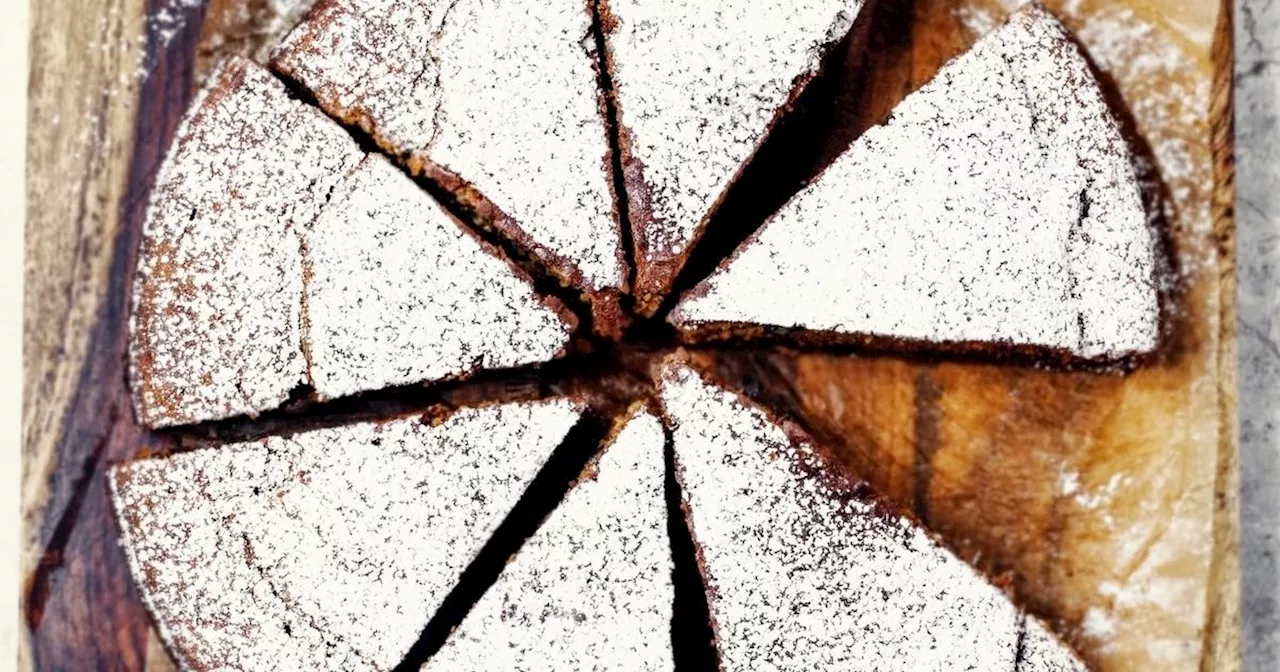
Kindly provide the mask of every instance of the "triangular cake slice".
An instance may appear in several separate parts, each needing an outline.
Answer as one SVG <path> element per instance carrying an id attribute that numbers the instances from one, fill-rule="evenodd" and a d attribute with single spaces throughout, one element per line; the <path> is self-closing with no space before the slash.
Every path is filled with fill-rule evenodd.
<path id="1" fill-rule="evenodd" d="M 636 276 L 634 291 L 639 312 L 651 315 L 668 291 L 721 199 L 772 128 L 820 68 L 823 57 L 847 35 L 866 3 L 861 0 L 724 0 L 706 3 L 676 0 L 601 0 L 614 99 L 620 126 L 622 161 L 635 254 Z"/>
<path id="2" fill-rule="evenodd" d="M 627 288 L 627 268 L 612 191 L 611 157 L 596 73 L 591 11 L 586 0 L 322 0 L 274 53 L 271 67 L 307 89 L 329 115 L 366 130 L 387 152 L 404 158 L 415 171 L 435 181 L 476 212 L 480 221 L 531 252 L 563 281 L 575 285 L 599 302 L 597 312 L 602 321 L 618 320 L 616 300 Z"/>
<path id="3" fill-rule="evenodd" d="M 759 669 L 940 670 L 960 669 L 1014 671 L 1017 659 L 1022 615 L 1006 596 L 907 517 L 879 499 L 797 427 L 772 417 L 768 412 L 682 362 L 678 356 L 668 359 L 660 372 L 660 395 L 674 445 L 676 474 L 704 582 L 722 671 Z"/>
<path id="4" fill-rule="evenodd" d="M 746 335 L 774 329 L 819 344 L 858 342 L 868 338 L 937 346 L 989 349 L 992 345 L 1059 352 L 1073 358 L 1118 359 L 1154 350 L 1158 340 L 1158 314 L 1155 237 L 1148 223 L 1132 154 L 1085 59 L 1060 23 L 1034 3 L 1015 13 L 1008 23 L 982 38 L 972 50 L 944 66 L 935 78 L 902 102 L 884 125 L 870 129 L 677 306 L 669 320 L 697 338 Z"/>
<path id="5" fill-rule="evenodd" d="M 454 584 L 579 418 L 578 403 L 557 399 L 459 409 L 446 417 L 359 424 L 133 462 L 111 469 L 110 482 L 124 548 L 137 586 L 170 649 L 186 669 L 201 670 L 390 670 L 401 661 Z"/>
<path id="6" fill-rule="evenodd" d="M 137 414 L 145 426 L 182 424 L 260 412 L 281 405 L 295 388 L 309 384 L 321 400 L 389 386 L 463 376 L 481 368 L 502 368 L 546 361 L 562 354 L 577 321 L 558 301 L 537 295 L 530 279 L 379 156 L 365 155 L 336 123 L 290 99 L 283 86 L 265 71 L 238 57 L 227 62 L 192 109 L 167 157 L 151 199 L 134 292 L 131 369 Z"/>
<path id="7" fill-rule="evenodd" d="M 463 376 L 481 369 L 498 369 L 548 361 L 562 355 L 578 321 L 559 301 L 536 293 L 531 278 L 478 237 L 381 156 L 370 154 L 341 185 L 306 235 L 308 267 L 303 325 L 312 385 L 321 398 L 331 398 L 384 387 Z"/>
<path id="8" fill-rule="evenodd" d="M 468 670 L 594 670 L 607 663 L 610 670 L 672 670 L 673 664 L 671 625 L 673 602 L 672 563 L 664 490 L 664 431 L 657 416 L 638 408 L 536 533 L 525 544 L 446 642 L 422 669 L 437 672 Z"/>

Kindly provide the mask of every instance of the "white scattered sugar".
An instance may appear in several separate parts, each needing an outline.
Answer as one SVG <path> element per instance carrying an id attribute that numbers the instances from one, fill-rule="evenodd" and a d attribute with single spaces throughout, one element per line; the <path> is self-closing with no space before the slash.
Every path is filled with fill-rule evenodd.
<path id="1" fill-rule="evenodd" d="M 632 212 L 648 207 L 654 216 L 652 226 L 634 231 L 638 247 L 646 254 L 639 265 L 680 255 L 696 238 L 707 215 L 759 145 L 768 128 L 792 94 L 797 80 L 814 74 L 826 49 L 845 36 L 863 5 L 862 0 L 806 0 L 781 3 L 768 0 L 740 0 L 733 2 L 688 2 L 684 0 L 609 0 L 608 7 L 618 26 L 607 38 L 613 61 L 612 75 L 621 125 L 629 130 L 631 158 L 641 164 L 649 198 L 645 201 L 633 188 L 630 194 Z"/>
<path id="2" fill-rule="evenodd" d="M 1016 672 L 1087 672 L 1087 666 L 1048 629 L 1043 622 L 1032 616 L 1026 616 L 1023 621 Z"/>
<path id="3" fill-rule="evenodd" d="M 317 215 L 326 194 L 364 155 L 341 128 L 286 96 L 284 88 L 267 73 L 243 59 L 233 58 L 223 64 L 183 121 L 153 187 L 135 281 L 130 362 L 135 404 L 141 423 L 150 426 L 181 424 L 262 411 L 279 405 L 306 376 L 298 332 L 302 281 L 299 228 Z"/>
<path id="4" fill-rule="evenodd" d="M 137 588 L 171 653 L 184 670 L 273 670 L 284 661 L 318 670 L 364 667 L 347 644 L 333 640 L 291 611 L 251 565 L 251 551 L 238 531 L 222 522 L 230 516 L 244 515 L 252 484 L 259 481 L 266 452 L 256 447 L 241 447 L 202 451 L 167 460 L 146 460 L 113 469 L 109 483 L 121 529 L 121 540 Z"/>
<path id="5" fill-rule="evenodd" d="M 1070 496 L 1079 491 L 1080 487 L 1079 473 L 1073 470 L 1064 470 L 1059 477 L 1059 493 L 1064 496 Z"/>
<path id="6" fill-rule="evenodd" d="M 936 78 L 906 99 L 885 125 L 869 130 L 809 187 L 791 200 L 753 239 L 677 308 L 671 321 L 682 326 L 728 321 L 942 342 L 996 342 L 1062 349 L 1083 357 L 1117 357 L 1151 350 L 1156 345 L 1158 322 L 1153 234 L 1147 224 L 1132 157 L 1085 63 L 1054 17 L 1031 5 L 939 72 Z"/>
<path id="7" fill-rule="evenodd" d="M 613 207 L 607 140 L 591 49 L 590 14 L 584 0 L 544 0 L 421 2 L 406 0 L 325 1 L 281 44 L 272 65 L 309 88 L 329 113 L 358 123 L 396 153 L 410 154 L 461 177 L 515 221 L 532 239 L 544 259 L 570 276 L 580 272 L 585 286 L 593 290 L 622 287 L 625 267 Z"/>
<path id="8" fill-rule="evenodd" d="M 607 660 L 610 670 L 669 670 L 673 668 L 671 625 L 673 592 L 671 551 L 667 534 L 664 492 L 664 431 L 657 417 L 639 410 L 597 460 L 597 475 L 576 485 L 533 537 L 529 539 L 424 670 L 593 670 Z"/>
<path id="9" fill-rule="evenodd" d="M 723 671 L 763 669 L 841 669 L 892 670 L 1013 669 L 1020 615 L 1004 595 L 907 519 L 882 512 L 805 440 L 793 439 L 761 411 L 734 394 L 709 384 L 683 365 L 668 363 L 662 374 L 661 397 L 673 436 L 678 475 L 689 514 L 691 531 L 700 552 Z"/>
<path id="10" fill-rule="evenodd" d="M 560 355 L 574 330 L 562 306 L 537 296 L 530 282 L 478 240 L 406 176 L 379 156 L 370 155 L 339 188 L 306 237 L 310 275 L 306 285 L 306 335 L 309 341 L 312 383 L 320 397 L 338 397 L 361 391 L 461 375 L 477 368 L 492 369 L 545 361 Z"/>
<path id="11" fill-rule="evenodd" d="M 124 530 L 124 545 L 137 583 L 166 638 L 184 666 L 193 669 L 246 669 L 389 670 L 400 661 L 458 578 L 580 415 L 580 408 L 565 400 L 461 409 L 435 427 L 414 419 L 321 430 L 134 463 L 112 470 L 113 500 Z"/>
<path id="12" fill-rule="evenodd" d="M 155 48 L 162 49 L 168 45 L 176 35 L 187 27 L 193 19 L 198 20 L 203 16 L 196 11 L 205 4 L 206 0 L 161 0 L 159 6 L 146 16 L 146 23 L 148 36 L 153 42 Z"/>

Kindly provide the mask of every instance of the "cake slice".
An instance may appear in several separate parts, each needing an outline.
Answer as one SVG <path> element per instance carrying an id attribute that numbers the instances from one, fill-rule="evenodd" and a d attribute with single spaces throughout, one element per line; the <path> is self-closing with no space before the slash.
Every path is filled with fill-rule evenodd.
<path id="1" fill-rule="evenodd" d="M 327 113 L 370 134 L 380 146 L 444 188 L 476 212 L 479 221 L 536 255 L 537 259 L 563 281 L 582 289 L 594 302 L 601 329 L 618 320 L 616 300 L 627 287 L 627 271 L 612 191 L 611 159 L 593 53 L 592 16 L 586 0 L 321 0 L 307 18 L 285 38 L 270 62 L 274 69 L 308 90 Z"/>
<path id="2" fill-rule="evenodd" d="M 1017 663 L 1022 615 L 1006 596 L 911 520 L 883 502 L 796 427 L 771 417 L 766 411 L 707 378 L 674 356 L 660 370 L 660 395 L 673 440 L 677 478 L 705 586 L 721 669 L 726 672 L 767 668 L 779 670 L 847 669 L 852 670 L 1014 670 Z"/>
<path id="3" fill-rule="evenodd" d="M 694 338 L 721 337 L 775 331 L 817 344 L 854 343 L 869 339 L 981 349 L 997 346 L 1063 353 L 1071 358 L 1118 359 L 1153 351 L 1159 338 L 1155 239 L 1145 211 L 1134 159 L 1085 59 L 1060 23 L 1036 4 L 1026 6 L 900 104 L 886 123 L 868 131 L 675 307 L 669 321 Z"/>
<path id="4" fill-rule="evenodd" d="M 483 242 L 384 158 L 370 154 L 343 183 L 307 233 L 307 268 L 303 326 L 312 386 L 321 398 L 339 397 L 361 391 L 467 375 L 481 369 L 507 368 L 548 361 L 562 355 L 578 321 L 559 301 L 535 293 L 531 279 L 495 249 Z"/>
<path id="5" fill-rule="evenodd" d="M 140 421 L 147 426 L 175 425 L 256 413 L 281 405 L 297 387 L 310 386 L 320 400 L 391 386 L 465 376 L 479 369 L 505 368 L 546 361 L 563 354 L 577 321 L 558 301 L 536 294 L 531 280 L 497 251 L 484 243 L 383 158 L 364 154 L 338 124 L 290 99 L 282 85 L 263 69 L 237 58 L 228 61 L 188 116 L 165 162 L 151 200 L 135 287 L 131 357 L 134 399 Z"/>
<path id="6" fill-rule="evenodd" d="M 463 408 L 444 418 L 353 425 L 139 461 L 112 468 L 109 484 L 133 578 L 171 652 L 186 670 L 389 670 L 399 663 L 459 577 L 581 415 L 577 402 L 555 400 Z"/>
<path id="7" fill-rule="evenodd" d="M 523 547 L 423 670 L 447 672 L 459 670 L 578 670 L 673 670 L 671 625 L 673 597 L 672 566 L 664 491 L 664 431 L 658 418 L 643 409 L 636 409 L 581 479 Z"/>
<path id="8" fill-rule="evenodd" d="M 863 0 L 804 0 L 782 3 L 766 0 L 694 2 L 679 0 L 601 0 L 614 99 L 616 105 L 636 269 L 634 292 L 638 311 L 651 315 L 669 290 L 716 206 L 768 133 L 818 71 L 824 55 L 847 35 L 864 6 Z"/>
<path id="9" fill-rule="evenodd" d="M 300 334 L 303 269 L 300 235 L 303 226 L 318 215 L 326 196 L 365 155 L 342 129 L 317 112 L 291 99 L 275 78 L 245 59 L 233 57 L 219 66 L 183 121 L 153 187 L 139 255 L 131 319 L 130 368 L 135 407 L 141 424 L 151 426 L 182 424 L 257 412 L 279 406 L 306 377 Z"/>

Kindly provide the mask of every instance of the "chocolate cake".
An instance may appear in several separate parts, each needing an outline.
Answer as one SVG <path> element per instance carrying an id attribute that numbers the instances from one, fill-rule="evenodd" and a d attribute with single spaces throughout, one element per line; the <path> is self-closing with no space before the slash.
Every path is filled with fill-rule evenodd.
<path id="1" fill-rule="evenodd" d="M 381 156 L 365 156 L 340 128 L 317 112 L 290 99 L 274 77 L 246 61 L 233 58 L 214 78 L 178 135 L 153 192 L 136 281 L 131 363 L 138 416 L 145 425 L 163 426 L 252 414 L 279 406 L 298 386 L 311 386 L 319 400 L 403 384 L 463 376 L 478 369 L 505 368 L 546 361 L 563 354 L 577 321 L 558 301 L 535 294 L 531 279 L 449 214 Z"/>
<path id="2" fill-rule="evenodd" d="M 781 3 L 764 0 L 737 0 L 730 2 L 689 2 L 682 0 L 610 0 L 602 3 L 606 46 L 620 133 L 621 158 L 635 250 L 637 310 L 651 315 L 671 286 L 719 201 L 779 118 L 819 70 L 823 57 L 847 35 L 866 3 L 862 0 L 806 0 Z"/>
<path id="3" fill-rule="evenodd" d="M 479 222 L 527 249 L 564 282 L 580 288 L 597 304 L 598 328 L 610 331 L 619 318 L 616 301 L 627 288 L 627 265 L 612 191 L 611 162 L 591 37 L 592 14 L 586 0 L 517 0 L 494 3 L 477 0 L 323 0 L 277 49 L 270 65 L 279 73 L 303 86 L 329 115 L 365 130 L 383 148 L 475 210 Z"/>
<path id="4" fill-rule="evenodd" d="M 181 667 L 197 670 L 693 669 L 700 644 L 722 669 L 976 669 L 1015 672 L 1079 672 L 1085 665 L 1040 622 L 801 431 L 697 368 L 654 312 L 731 184 L 837 43 L 855 51 L 872 3 L 854 0 L 691 2 L 672 0 L 323 0 L 274 52 L 270 71 L 234 58 L 216 72 L 181 126 L 152 194 L 134 295 L 131 383 L 140 422 L 149 428 L 250 416 L 151 436 L 220 444 L 115 466 L 108 475 L 125 553 L 140 595 Z M 1156 257 L 1129 151 L 1083 57 L 1054 18 L 1033 6 L 979 42 L 859 140 L 680 303 L 669 319 L 688 340 L 779 334 L 825 347 L 876 338 L 891 346 L 1039 348 L 1093 360 L 1150 352 L 1157 337 Z M 464 377 L 484 368 L 491 376 L 472 384 L 364 392 Z M 347 400 L 253 418 L 305 393 L 307 400 Z M 579 303 L 539 273 L 584 292 Z M 608 338 L 575 335 L 580 320 Z"/>
<path id="5" fill-rule="evenodd" d="M 357 424 L 143 460 L 111 469 L 110 482 L 125 550 L 137 585 L 172 653 L 187 670 L 389 670 L 399 662 L 463 571 L 580 416 L 579 404 L 562 399 L 460 409 L 446 418 Z"/>
<path id="6" fill-rule="evenodd" d="M 935 78 L 902 102 L 883 125 L 870 129 L 677 305 L 669 320 L 693 338 L 719 338 L 773 331 L 818 344 L 861 342 L 869 338 L 930 344 L 1039 348 L 1087 359 L 1117 359 L 1149 352 L 1157 345 L 1159 316 L 1154 235 L 1148 223 L 1132 155 L 1085 59 L 1057 19 L 1032 3 L 941 70 Z"/>
<path id="7" fill-rule="evenodd" d="M 659 370 L 662 406 L 673 437 L 676 475 L 703 576 L 721 670 L 786 669 L 949 670 L 953 669 L 1012 670 L 1018 668 L 1023 616 L 1005 595 L 911 520 L 881 500 L 801 431 L 718 384 L 673 355 Z M 1036 660 L 1051 658 L 1052 640 L 1035 639 Z M 1059 646 L 1061 656 L 1071 659 L 1069 651 Z"/>
<path id="8" fill-rule="evenodd" d="M 673 601 L 671 548 L 667 536 L 663 453 L 666 435 L 658 418 L 641 408 L 633 411 L 587 471 L 534 536 L 530 538 L 441 649 L 422 669 L 431 671 L 474 670 L 665 670 L 673 669 L 671 626 Z"/>
<path id="9" fill-rule="evenodd" d="M 501 369 L 548 361 L 562 355 L 578 320 L 558 301 L 535 292 L 530 278 L 460 223 L 382 156 L 369 155 L 346 179 L 305 234 L 306 267 L 303 342 L 309 365 L 309 382 L 322 399 L 398 385 L 457 377 L 482 369 Z"/>

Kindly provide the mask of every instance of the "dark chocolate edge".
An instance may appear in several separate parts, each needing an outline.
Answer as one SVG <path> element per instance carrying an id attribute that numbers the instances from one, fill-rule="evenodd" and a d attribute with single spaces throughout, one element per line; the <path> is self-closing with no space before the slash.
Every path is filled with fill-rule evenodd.
<path id="1" fill-rule="evenodd" d="M 251 61 L 234 55 L 219 61 L 210 77 L 188 106 L 182 117 L 147 191 L 147 201 L 138 250 L 138 261 L 129 282 L 129 309 L 126 354 L 127 362 L 126 373 L 132 406 L 140 425 L 148 430 L 191 423 L 194 419 L 186 413 L 180 413 L 172 398 L 177 395 L 170 389 L 160 389 L 153 381 L 154 353 L 151 325 L 159 311 L 155 305 L 153 285 L 145 280 L 143 260 L 151 256 L 155 240 L 147 234 L 152 209 L 159 196 L 160 178 L 166 171 L 171 158 L 184 151 L 192 139 L 192 131 L 230 90 L 241 85 Z"/>
<path id="2" fill-rule="evenodd" d="M 111 509 L 114 514 L 111 518 L 116 528 L 117 541 L 125 558 L 128 571 L 138 597 L 142 601 L 145 612 L 160 640 L 162 648 L 179 669 L 191 672 L 202 672 L 208 668 L 196 662 L 197 656 L 190 652 L 189 648 L 180 642 L 175 633 L 156 616 L 156 611 L 151 596 L 151 582 L 147 579 L 145 569 L 139 565 L 133 550 L 136 524 L 132 512 L 119 508 L 119 490 L 131 476 L 131 463 L 124 463 L 110 467 L 105 475 Z"/>

